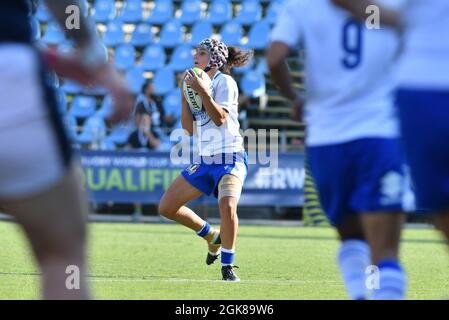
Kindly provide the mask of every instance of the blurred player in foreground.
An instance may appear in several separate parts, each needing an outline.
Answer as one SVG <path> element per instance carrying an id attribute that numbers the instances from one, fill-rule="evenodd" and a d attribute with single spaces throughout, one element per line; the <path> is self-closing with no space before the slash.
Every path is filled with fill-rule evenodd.
<path id="1" fill-rule="evenodd" d="M 396 93 L 396 100 L 399 110 L 402 138 L 405 152 L 411 171 L 411 176 L 415 189 L 417 207 L 433 213 L 436 225 L 445 235 L 449 240 L 449 56 L 449 0 L 423 0 L 407 1 L 403 10 L 397 10 L 383 6 L 381 2 L 360 0 L 358 1 L 332 0 L 337 4 L 349 10 L 358 17 L 364 20 L 367 6 L 376 5 L 380 12 L 380 23 L 400 29 L 403 33 L 404 44 L 398 70 L 398 89 Z"/>
<path id="2" fill-rule="evenodd" d="M 394 113 L 392 92 L 394 88 L 392 70 L 398 47 L 398 38 L 392 30 L 370 30 L 346 12 L 336 7 L 327 0 L 290 0 L 285 6 L 271 36 L 271 44 L 267 53 L 267 60 L 273 80 L 283 94 L 292 101 L 295 112 L 299 117 L 302 113 L 304 99 L 293 89 L 291 77 L 286 62 L 290 49 L 302 42 L 305 49 L 305 120 L 307 128 L 306 143 L 309 163 L 319 194 L 320 202 L 332 225 L 336 226 L 341 242 L 337 259 L 349 296 L 353 299 L 368 299 L 372 293 L 372 299 L 401 299 L 405 297 L 406 285 L 406 275 L 399 261 L 399 243 L 401 226 L 404 218 L 402 211 L 403 165 L 398 136 L 398 124 Z M 379 269 L 380 287 L 370 293 L 366 284 L 366 270 L 371 263 Z"/>
<path id="3" fill-rule="evenodd" d="M 42 296 L 47 299 L 89 299 L 89 290 L 85 279 L 86 267 L 85 259 L 87 203 L 78 178 L 78 166 L 72 155 L 70 147 L 57 111 L 55 95 L 51 87 L 47 82 L 47 64 L 58 73 L 84 83 L 102 85 L 110 91 L 115 101 L 116 109 L 110 121 L 115 122 L 127 116 L 131 107 L 128 92 L 116 73 L 105 62 L 104 49 L 87 27 L 84 18 L 80 16 L 80 29 L 66 30 L 67 36 L 73 39 L 79 48 L 76 55 L 64 57 L 49 50 L 43 54 L 31 44 L 30 28 L 28 18 L 28 6 L 26 0 L 0 1 L 0 89 L 0 143 L 2 150 L 0 157 L 0 207 L 1 211 L 12 215 L 21 226 L 30 242 L 32 250 L 42 273 Z M 46 0 L 47 6 L 63 27 L 66 19 L 66 7 L 78 2 L 61 0 Z M 79 283 L 75 283 L 73 288 L 66 284 L 67 278 L 71 273 L 75 274 L 79 272 Z"/>
<path id="4" fill-rule="evenodd" d="M 212 81 L 212 88 L 211 93 L 202 78 L 191 69 L 186 72 L 185 80 L 190 87 L 200 95 L 202 102 L 202 108 L 196 109 L 189 104 L 182 92 L 182 126 L 191 136 L 195 131 L 198 136 L 200 156 L 200 161 L 191 165 L 180 174 L 163 196 L 159 205 L 159 213 L 167 218 L 175 221 L 193 230 L 208 242 L 209 250 L 206 261 L 208 265 L 213 263 L 218 257 L 221 243 L 222 278 L 226 281 L 240 281 L 234 270 L 234 257 L 238 226 L 237 205 L 247 173 L 247 157 L 243 145 L 243 139 L 239 132 L 238 111 L 238 90 L 236 82 L 229 74 L 230 68 L 241 66 L 247 63 L 252 54 L 233 47 L 228 47 L 223 43 L 214 39 L 209 38 L 202 41 L 197 47 L 194 56 L 195 67 L 205 71 Z M 218 199 L 221 221 L 220 232 L 216 230 L 184 204 L 204 194 L 210 195 L 212 192 Z"/>

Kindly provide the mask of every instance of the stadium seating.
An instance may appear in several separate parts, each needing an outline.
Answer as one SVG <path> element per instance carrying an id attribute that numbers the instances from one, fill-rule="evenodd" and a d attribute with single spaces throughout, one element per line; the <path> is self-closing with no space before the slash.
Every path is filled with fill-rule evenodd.
<path id="1" fill-rule="evenodd" d="M 105 45 L 110 47 L 114 47 L 123 43 L 124 43 L 125 34 L 124 33 L 123 29 L 123 25 L 120 21 L 116 20 L 115 20 L 108 23 L 107 26 L 106 32 L 105 32 L 103 37 L 103 41 Z"/>
<path id="2" fill-rule="evenodd" d="M 236 21 L 237 21 L 243 25 L 248 26 L 260 20 L 262 11 L 258 0 L 243 0 L 240 10 L 236 17 Z"/>
<path id="3" fill-rule="evenodd" d="M 221 27 L 220 32 L 221 38 L 220 40 L 228 45 L 233 45 L 237 46 L 241 45 L 241 40 L 243 36 L 243 29 L 240 23 L 236 21 L 232 20 Z"/>
<path id="4" fill-rule="evenodd" d="M 45 4 L 42 3 L 42 1 L 40 1 L 35 15 L 39 22 L 40 21 L 42 23 L 47 23 L 53 18 L 51 14 Z"/>
<path id="5" fill-rule="evenodd" d="M 109 140 L 118 145 L 123 145 L 127 143 L 128 137 L 131 132 L 131 128 L 126 124 L 120 124 L 113 127 L 110 134 L 107 138 Z"/>
<path id="6" fill-rule="evenodd" d="M 69 79 L 64 79 L 64 82 L 62 86 L 61 87 L 67 95 L 68 94 L 77 94 L 82 92 L 83 88 L 81 85 L 74 81 Z"/>
<path id="7" fill-rule="evenodd" d="M 115 2 L 114 0 L 95 0 L 94 7 L 94 14 L 93 16 L 95 21 L 101 23 L 106 23 L 114 19 L 116 15 Z"/>
<path id="8" fill-rule="evenodd" d="M 199 21 L 201 16 L 201 1 L 199 0 L 185 0 L 182 2 L 181 9 L 181 14 L 179 19 L 182 24 L 185 25 L 191 25 L 197 21 Z"/>
<path id="9" fill-rule="evenodd" d="M 88 144 L 93 142 L 99 144 L 104 137 L 106 133 L 106 125 L 104 121 L 101 117 L 92 116 L 87 119 L 82 129 L 81 133 L 77 136 L 76 141 L 81 144 Z"/>
<path id="10" fill-rule="evenodd" d="M 111 96 L 107 95 L 103 98 L 103 99 L 101 103 L 100 108 L 96 111 L 95 116 L 107 119 L 111 114 L 112 110 L 112 101 Z"/>
<path id="11" fill-rule="evenodd" d="M 282 8 L 282 1 L 276 0 L 270 3 L 267 9 L 267 14 L 266 12 L 265 20 L 271 24 L 269 25 L 272 25 L 276 23 L 277 17 L 281 8 Z"/>
<path id="12" fill-rule="evenodd" d="M 192 47 L 188 44 L 184 44 L 179 46 L 174 50 L 174 51 L 171 56 L 171 60 L 167 67 L 171 69 L 176 72 L 180 72 L 184 70 L 193 66 Z"/>
<path id="13" fill-rule="evenodd" d="M 148 19 L 148 22 L 155 25 L 161 25 L 168 21 L 172 19 L 174 15 L 173 5 L 172 0 L 156 0 L 155 5 Z"/>
<path id="14" fill-rule="evenodd" d="M 146 80 L 143 74 L 144 72 L 143 68 L 140 66 L 134 66 L 126 71 L 126 80 L 131 90 L 135 93 L 139 93 L 140 92 L 142 87 Z"/>
<path id="15" fill-rule="evenodd" d="M 209 8 L 207 20 L 213 24 L 214 25 L 220 26 L 224 24 L 226 22 L 232 19 L 232 6 L 230 1 L 228 0 L 213 0 Z"/>
<path id="16" fill-rule="evenodd" d="M 73 99 L 71 108 L 70 112 L 74 117 L 79 118 L 86 118 L 91 116 L 95 114 L 96 108 L 96 102 L 95 98 L 87 96 L 83 96 L 79 95 L 80 96 L 77 96 Z"/>
<path id="17" fill-rule="evenodd" d="M 250 31 L 249 30 L 248 41 L 247 46 L 254 49 L 259 50 L 265 50 L 269 42 L 270 26 L 268 21 L 263 20 L 257 22 L 252 25 Z"/>
<path id="18" fill-rule="evenodd" d="M 152 79 L 158 96 L 162 99 L 164 107 L 179 113 L 179 100 L 180 90 L 176 88 L 176 73 L 192 66 L 191 48 L 207 37 L 214 36 L 229 45 L 239 46 L 246 50 L 255 49 L 255 56 L 246 66 L 232 69 L 241 90 L 252 98 L 252 109 L 247 109 L 249 122 L 252 128 L 269 128 L 279 126 L 286 130 L 286 137 L 297 137 L 302 128 L 288 123 L 288 108 L 285 100 L 279 94 L 269 78 L 264 52 L 268 44 L 268 36 L 277 18 L 282 4 L 286 0 L 121 0 L 82 0 L 82 13 L 92 15 L 92 26 L 96 32 L 101 34 L 103 42 L 113 54 L 113 63 L 124 72 L 126 80 L 134 92 L 139 92 L 145 79 L 144 75 Z M 70 80 L 63 80 L 62 85 L 58 91 L 58 101 L 62 101 L 61 112 L 68 109 L 76 114 L 82 97 L 94 100 L 93 115 L 106 119 L 110 109 L 110 98 L 105 97 L 106 91 L 102 88 L 85 88 Z M 58 45 L 58 52 L 68 53 L 73 50 L 72 44 L 67 40 L 44 5 L 40 2 L 35 16 L 30 18 L 34 39 L 39 41 L 43 46 Z M 100 145 L 100 149 L 108 149 L 123 145 L 126 141 L 130 126 L 127 130 L 116 129 L 115 135 L 107 146 Z M 296 61 L 290 64 L 296 84 L 303 82 L 301 70 L 303 66 Z M 257 106 L 257 100 L 261 101 L 266 93 L 269 103 L 266 110 L 259 109 L 261 105 Z M 100 107 L 97 111 L 95 98 L 101 101 Z M 122 141 L 124 136 L 125 142 L 118 143 L 112 140 Z M 85 118 L 89 116 L 77 116 L 77 118 Z M 56 79 L 53 83 L 57 85 Z"/>
<path id="19" fill-rule="evenodd" d="M 114 64 L 118 69 L 123 70 L 130 68 L 135 65 L 136 55 L 135 50 L 133 46 L 128 44 L 124 44 L 116 48 L 114 56 Z"/>
<path id="20" fill-rule="evenodd" d="M 132 33 L 130 43 L 131 44 L 136 47 L 145 47 L 149 45 L 153 42 L 153 35 L 151 29 L 151 25 L 147 23 L 141 23 L 136 26 L 136 27 Z"/>
<path id="21" fill-rule="evenodd" d="M 136 23 L 140 22 L 143 18 L 143 13 L 142 0 L 125 0 L 124 3 L 122 10 L 122 15 L 118 18 L 125 23 Z"/>
<path id="22" fill-rule="evenodd" d="M 172 48 L 183 43 L 183 38 L 184 34 L 183 33 L 182 26 L 179 20 L 173 19 L 166 23 L 165 24 L 162 28 L 159 42 L 163 47 Z"/>
<path id="23" fill-rule="evenodd" d="M 59 25 L 55 22 L 50 22 L 47 26 L 44 35 L 42 39 L 45 43 L 55 45 L 59 44 L 64 41 L 65 37 L 63 32 Z"/>
<path id="24" fill-rule="evenodd" d="M 158 69 L 163 67 L 165 64 L 166 59 L 166 55 L 164 50 L 162 46 L 158 44 L 153 44 L 153 45 L 146 47 L 143 53 L 141 63 L 141 67 L 145 70 L 150 71 L 154 71 Z"/>
<path id="25" fill-rule="evenodd" d="M 162 95 L 162 96 L 166 94 L 175 88 L 175 81 L 176 81 L 174 73 L 171 69 L 165 67 L 156 71 L 156 72 L 153 79 L 153 85 L 155 90 L 155 94 L 158 95 Z"/>
<path id="26" fill-rule="evenodd" d="M 211 37 L 213 34 L 213 27 L 210 21 L 200 20 L 193 25 L 191 33 L 191 37 L 188 43 L 189 43 L 193 46 L 195 46 L 204 39 L 207 38 Z"/>
<path id="27" fill-rule="evenodd" d="M 266 91 L 265 80 L 264 76 L 260 73 L 256 71 L 250 71 L 246 73 L 245 73 L 241 80 L 241 88 L 244 93 L 253 98 L 261 97 L 261 96 L 265 94 Z"/>
<path id="28" fill-rule="evenodd" d="M 164 109 L 166 115 L 171 115 L 175 117 L 175 119 L 180 119 L 181 115 L 181 109 L 180 105 L 181 103 L 181 93 L 179 88 L 176 88 L 166 95 L 163 100 L 162 105 Z"/>

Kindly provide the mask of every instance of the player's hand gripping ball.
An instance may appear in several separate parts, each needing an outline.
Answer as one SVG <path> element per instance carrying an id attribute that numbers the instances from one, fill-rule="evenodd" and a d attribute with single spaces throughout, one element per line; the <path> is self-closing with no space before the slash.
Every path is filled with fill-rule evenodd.
<path id="1" fill-rule="evenodd" d="M 200 96 L 197 91 L 204 90 L 210 94 L 211 94 L 211 80 L 207 73 L 199 68 L 195 67 L 195 68 L 188 70 L 185 75 L 183 83 L 183 92 L 186 99 L 189 104 L 193 109 L 198 111 L 202 109 L 202 101 Z"/>

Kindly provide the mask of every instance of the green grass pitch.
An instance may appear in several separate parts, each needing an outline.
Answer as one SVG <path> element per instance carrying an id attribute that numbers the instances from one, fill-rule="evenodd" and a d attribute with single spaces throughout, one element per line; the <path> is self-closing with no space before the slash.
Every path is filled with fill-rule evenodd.
<path id="1" fill-rule="evenodd" d="M 347 299 L 335 261 L 335 255 L 338 245 L 333 228 L 240 226 L 235 264 L 239 266 L 238 273 L 242 280 L 239 284 L 222 282 L 219 263 L 209 266 L 205 265 L 206 243 L 187 228 L 173 224 L 121 224 L 93 223 L 89 226 L 89 281 L 96 299 L 197 299 L 206 300 L 239 299 L 249 300 L 254 299 Z M 409 280 L 408 299 L 446 299 L 449 295 L 449 257 L 447 248 L 439 233 L 431 229 L 406 229 L 403 235 L 401 255 Z M 39 275 L 21 231 L 15 224 L 0 221 L 0 299 L 37 299 L 39 295 Z"/>

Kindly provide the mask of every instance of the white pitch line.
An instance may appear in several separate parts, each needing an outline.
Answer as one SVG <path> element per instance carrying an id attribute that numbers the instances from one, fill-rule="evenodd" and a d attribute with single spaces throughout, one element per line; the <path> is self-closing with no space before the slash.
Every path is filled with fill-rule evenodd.
<path id="1" fill-rule="evenodd" d="M 224 283 L 224 280 L 200 279 L 174 278 L 156 279 L 152 279 L 116 278 L 99 278 L 97 279 L 88 279 L 88 281 L 95 282 L 198 282 L 205 283 L 203 282 L 220 283 Z M 243 283 L 268 284 L 277 284 L 282 285 L 299 284 L 316 283 L 329 284 L 333 284 L 340 285 L 340 281 L 324 280 L 274 280 L 252 279 L 247 280 L 242 280 Z"/>

